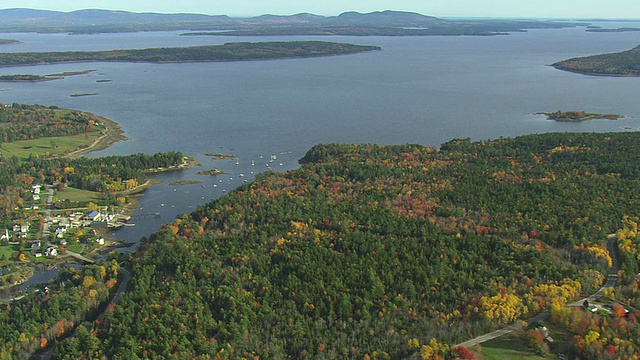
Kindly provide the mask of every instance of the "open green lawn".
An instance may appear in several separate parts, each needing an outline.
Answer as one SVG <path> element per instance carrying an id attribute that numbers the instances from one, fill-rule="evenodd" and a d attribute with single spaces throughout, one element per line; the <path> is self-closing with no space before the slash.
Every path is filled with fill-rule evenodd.
<path id="1" fill-rule="evenodd" d="M 81 244 L 77 243 L 78 244 L 68 245 L 66 246 L 68 250 L 73 252 L 76 253 L 81 254 L 84 252 L 85 246 Z"/>
<path id="2" fill-rule="evenodd" d="M 0 154 L 10 157 L 15 156 L 22 160 L 27 160 L 30 154 L 37 155 L 41 157 L 49 155 L 62 155 L 82 147 L 86 147 L 94 142 L 101 134 L 98 130 L 94 132 L 71 136 L 59 137 L 50 137 L 31 140 L 24 140 L 1 144 L 0 149 Z"/>
<path id="3" fill-rule="evenodd" d="M 55 199 L 63 201 L 68 200 L 72 202 L 78 202 L 82 203 L 91 202 L 96 202 L 100 200 L 100 194 L 96 192 L 91 191 L 72 188 L 66 188 L 64 191 L 55 191 Z"/>
<path id="4" fill-rule="evenodd" d="M 478 356 L 479 359 L 488 360 L 501 360 L 508 359 L 531 360 L 541 360 L 546 358 L 538 355 L 537 355 L 526 347 L 520 339 L 513 335 L 507 335 L 481 344 L 481 355 Z M 470 348 L 475 352 L 477 351 L 477 347 Z"/>
<path id="5" fill-rule="evenodd" d="M 10 260 L 15 260 L 19 249 L 19 245 L 7 245 L 3 246 L 0 246 L 0 263 L 1 265 L 3 261 L 2 259 Z"/>

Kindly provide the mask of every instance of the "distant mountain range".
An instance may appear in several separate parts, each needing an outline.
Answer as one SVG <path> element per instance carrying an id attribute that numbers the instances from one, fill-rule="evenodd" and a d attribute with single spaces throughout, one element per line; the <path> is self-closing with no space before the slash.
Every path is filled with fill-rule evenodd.
<path id="1" fill-rule="evenodd" d="M 17 8 L 0 10 L 0 31 L 9 32 L 23 31 L 36 32 L 115 32 L 177 30 L 211 31 L 224 30 L 233 30 L 259 34 L 258 29 L 271 29 L 270 34 L 276 33 L 272 29 L 297 29 L 278 32 L 284 35 L 288 33 L 294 34 L 317 33 L 313 31 L 300 31 L 300 29 L 326 29 L 330 27 L 339 27 L 353 29 L 368 29 L 362 34 L 389 34 L 404 35 L 395 31 L 370 31 L 370 29 L 432 29 L 432 33 L 423 35 L 463 35 L 494 35 L 500 32 L 519 31 L 529 28 L 574 26 L 577 24 L 551 22 L 519 21 L 457 21 L 445 20 L 412 12 L 393 11 L 389 10 L 369 13 L 346 12 L 336 16 L 323 16 L 306 13 L 286 16 L 268 14 L 249 18 L 234 18 L 224 15 L 141 13 L 106 10 L 82 10 L 70 12 L 49 11 Z M 345 33 L 355 33 L 352 29 Z M 486 26 L 492 23 L 496 26 Z M 325 30 L 320 33 L 330 33 Z"/>
<path id="2" fill-rule="evenodd" d="M 225 15 L 179 14 L 140 13 L 106 10 L 81 10 L 70 12 L 63 12 L 27 9 L 0 9 L 0 24 L 56 24 L 65 23 L 69 25 L 100 25 L 134 23 L 182 23 L 187 22 L 200 23 L 207 22 L 213 25 L 217 23 L 251 23 L 274 24 L 292 23 L 322 25 L 349 25 L 372 26 L 426 26 L 444 21 L 437 18 L 409 12 L 387 11 L 367 13 L 347 12 L 338 16 L 328 17 L 305 13 L 287 16 L 273 15 L 263 15 L 251 18 L 231 18 Z"/>

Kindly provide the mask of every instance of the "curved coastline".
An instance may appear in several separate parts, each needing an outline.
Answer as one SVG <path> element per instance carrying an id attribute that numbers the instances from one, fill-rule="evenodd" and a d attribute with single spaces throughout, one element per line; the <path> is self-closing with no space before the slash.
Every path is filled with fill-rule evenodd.
<path id="1" fill-rule="evenodd" d="M 66 155 L 68 157 L 72 157 L 88 153 L 93 151 L 97 151 L 105 149 L 117 142 L 129 139 L 124 134 L 124 132 L 118 123 L 100 116 L 99 119 L 104 123 L 104 129 L 101 136 L 88 146 L 71 152 Z"/>

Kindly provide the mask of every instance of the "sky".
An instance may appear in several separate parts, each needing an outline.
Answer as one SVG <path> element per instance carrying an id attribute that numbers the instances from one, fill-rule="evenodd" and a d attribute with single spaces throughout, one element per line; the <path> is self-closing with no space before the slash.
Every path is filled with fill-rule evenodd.
<path id="1" fill-rule="evenodd" d="M 412 11 L 427 15 L 442 17 L 544 18 L 560 18 L 579 19 L 590 18 L 613 19 L 640 19 L 640 0 L 394 0 L 238 0 L 83 0 L 0 0 L 0 8 L 27 8 L 62 11 L 70 11 L 82 9 L 101 9 L 122 10 L 136 12 L 185 13 L 197 13 L 215 15 L 227 15 L 235 17 L 242 17 L 266 14 L 289 15 L 304 12 L 330 16 L 339 14 L 346 11 L 368 12 L 386 10 Z"/>

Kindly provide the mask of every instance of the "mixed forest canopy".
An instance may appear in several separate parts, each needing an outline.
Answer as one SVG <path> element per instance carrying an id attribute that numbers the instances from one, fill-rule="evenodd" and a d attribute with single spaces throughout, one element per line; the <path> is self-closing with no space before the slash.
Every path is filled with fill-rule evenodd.
<path id="1" fill-rule="evenodd" d="M 576 318 L 562 313 L 562 304 L 600 287 L 612 260 L 604 246 L 608 234 L 620 231 L 623 278 L 627 291 L 619 297 L 637 309 L 640 305 L 637 282 L 639 243 L 636 218 L 626 217 L 640 210 L 640 133 L 575 134 L 555 133 L 481 142 L 459 139 L 443 144 L 440 148 L 415 145 L 388 146 L 366 145 L 317 145 L 301 160 L 302 168 L 282 174 L 266 173 L 232 193 L 175 220 L 145 240 L 132 260 L 132 282 L 126 294 L 97 321 L 82 325 L 84 340 L 69 338 L 56 346 L 60 358 L 214 358 L 356 358 L 369 357 L 390 358 L 452 356 L 450 345 L 551 307 L 560 322 Z M 575 354 L 589 354 L 606 348 L 621 355 L 639 353 L 640 344 L 632 332 L 613 333 L 594 342 L 592 333 L 580 333 Z M 637 328 L 637 317 L 629 317 L 623 328 Z"/>

